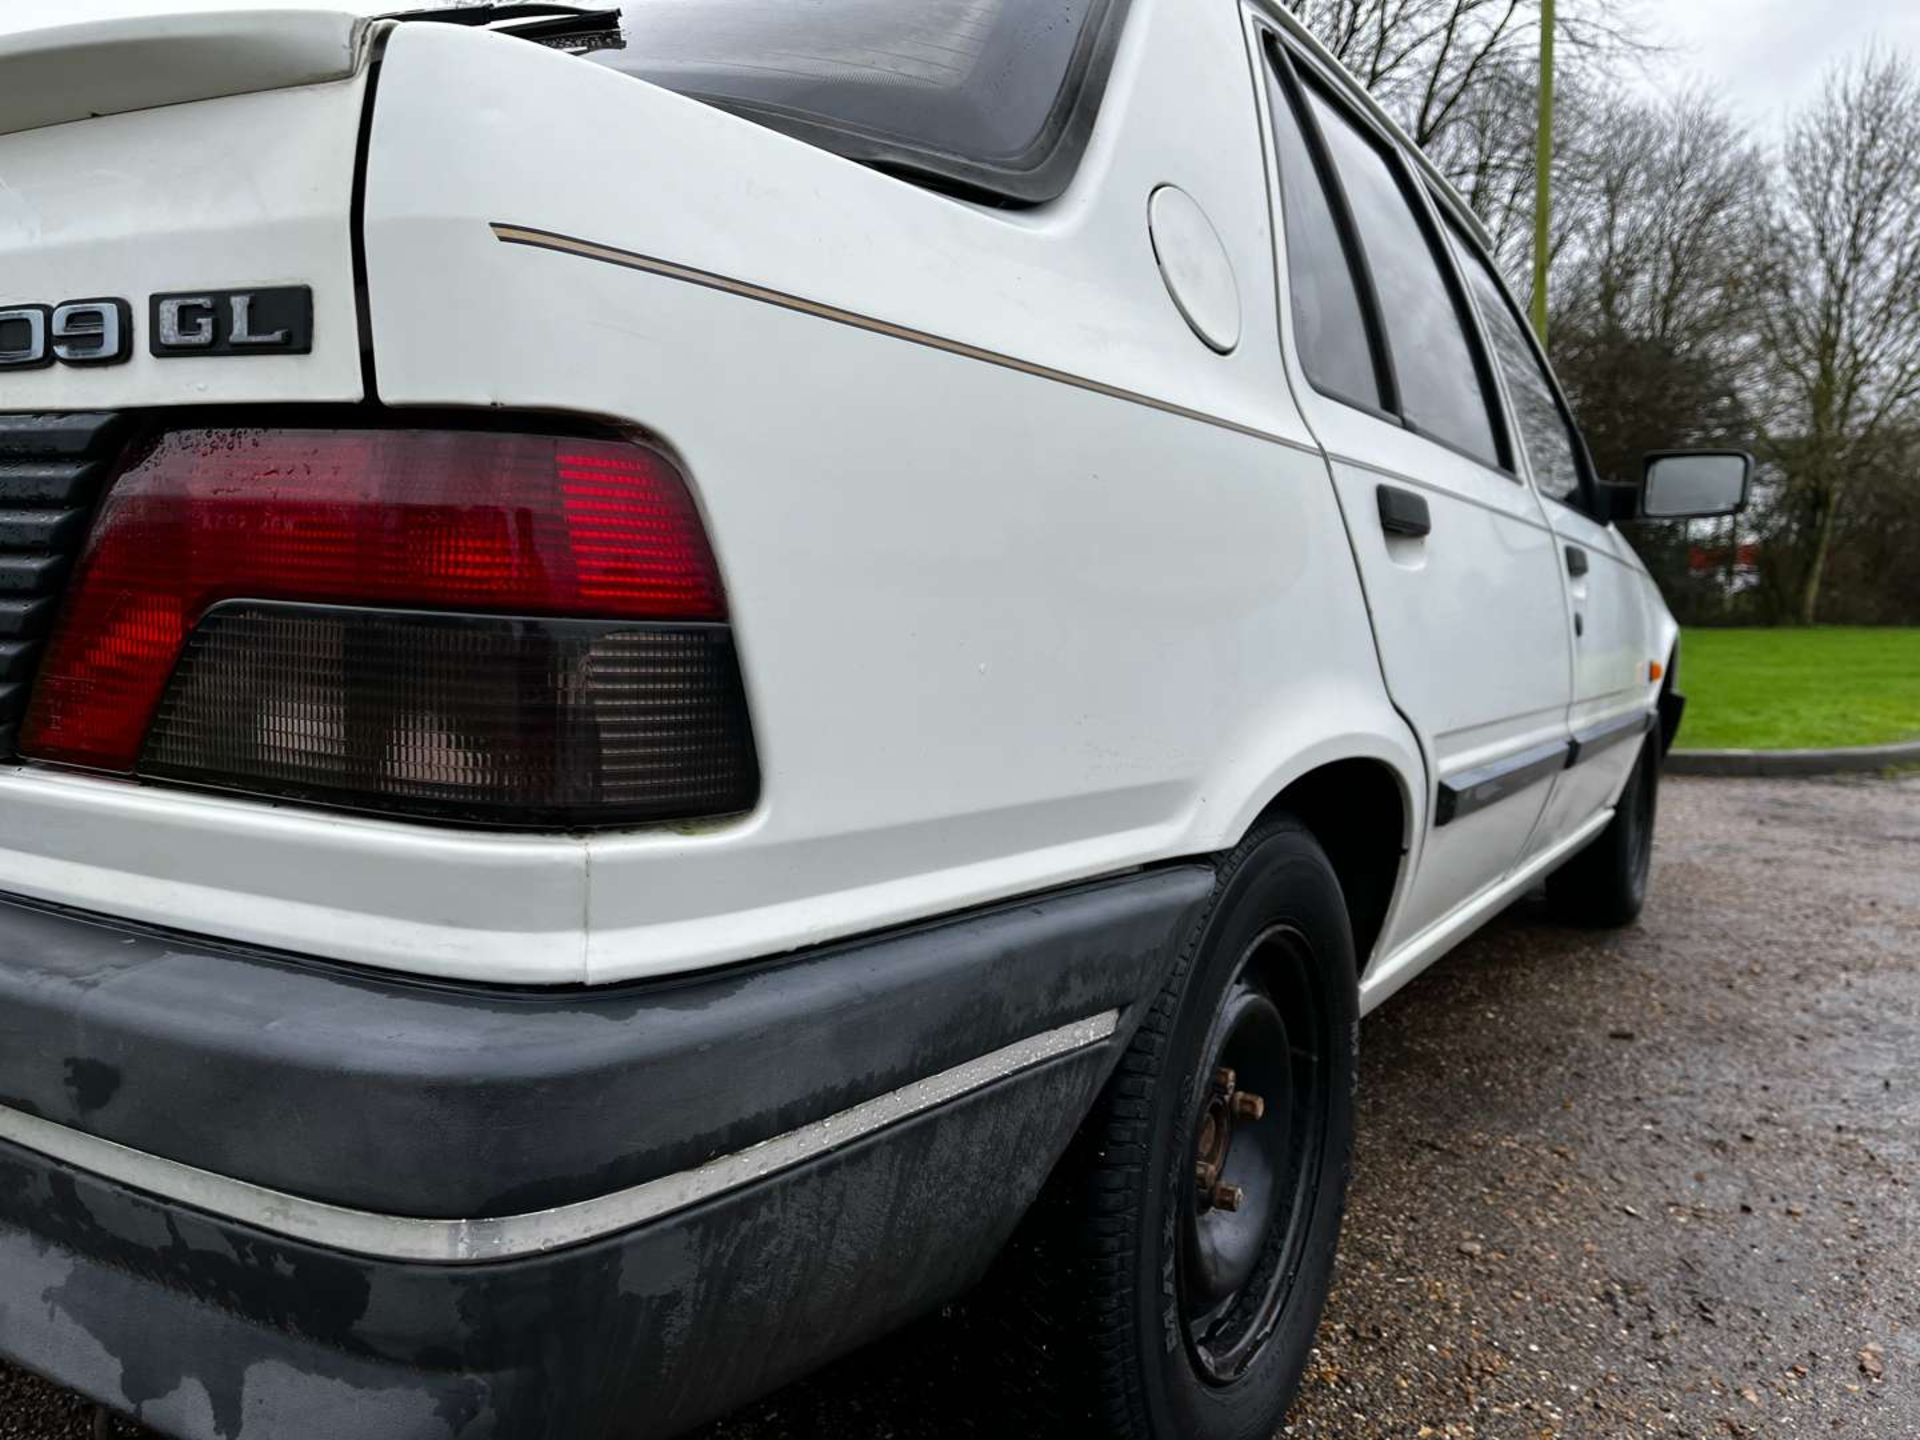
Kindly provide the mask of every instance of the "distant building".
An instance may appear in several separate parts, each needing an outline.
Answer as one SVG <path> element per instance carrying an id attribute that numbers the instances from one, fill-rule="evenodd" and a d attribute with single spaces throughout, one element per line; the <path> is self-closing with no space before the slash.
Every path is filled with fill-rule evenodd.
<path id="1" fill-rule="evenodd" d="M 1717 578 L 1727 594 L 1737 594 L 1756 588 L 1760 582 L 1759 545 L 1752 541 L 1743 541 L 1736 546 L 1696 544 L 1688 546 L 1688 569 L 1690 577 L 1703 582 Z"/>

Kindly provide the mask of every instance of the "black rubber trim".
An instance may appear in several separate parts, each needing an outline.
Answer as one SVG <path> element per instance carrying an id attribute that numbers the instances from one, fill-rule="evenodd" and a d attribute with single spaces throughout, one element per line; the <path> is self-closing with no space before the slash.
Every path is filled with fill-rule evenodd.
<path id="1" fill-rule="evenodd" d="M 73 560 L 81 548 L 95 500 L 111 479 L 131 424 L 126 416 L 114 413 L 0 414 L 0 764 L 16 758 L 17 732 L 45 640 L 53 624 Z"/>
<path id="2" fill-rule="evenodd" d="M 1574 734 L 1566 763 L 1569 768 L 1621 743 L 1642 737 L 1654 727 L 1657 717 L 1655 710 L 1645 710 L 1614 718 Z"/>
<path id="3" fill-rule="evenodd" d="M 132 1191 L 10 1145 L 0 1144 L 0 1297 L 0 1353 L 180 1440 L 281 1440 L 292 1435 L 367 1440 L 605 1440 L 638 1434 L 663 1440 L 770 1390 L 941 1303 L 978 1279 L 1038 1190 L 1126 1043 L 1116 1040 L 1056 1059 L 711 1202 L 593 1243 L 512 1262 L 454 1267 L 370 1261 L 273 1237 Z M 765 1086 L 779 1079 L 774 1063 L 734 1054 L 730 1062 Z M 335 1127 L 315 1104 L 310 1121 Z"/>
<path id="4" fill-rule="evenodd" d="M 894 86 L 901 109 L 889 122 L 859 123 L 801 108 L 809 100 L 804 90 L 795 92 L 788 103 L 776 103 L 714 89 L 673 85 L 666 75 L 650 72 L 645 64 L 621 65 L 626 47 L 596 49 L 581 57 L 656 84 L 843 157 L 922 186 L 1009 207 L 1034 207 L 1060 198 L 1069 188 L 1091 139 L 1128 18 L 1131 0 L 1089 0 L 1068 68 L 1056 78 L 1052 103 L 1039 132 L 1015 154 L 995 154 L 947 148 L 915 138 L 914 85 Z M 1059 16 L 1048 24 L 1072 23 L 1066 7 L 1055 6 Z M 724 78 L 725 58 L 717 56 L 712 75 Z M 975 68 L 983 76 L 994 72 L 990 64 Z M 972 96 L 976 108 L 989 97 Z M 1015 8 L 1028 8 L 1028 0 L 1017 0 Z"/>
<path id="5" fill-rule="evenodd" d="M 1514 795 L 1541 778 L 1567 767 L 1571 746 L 1570 741 L 1552 741 L 1442 779 L 1438 789 L 1435 824 L 1439 827 Z"/>
<path id="6" fill-rule="evenodd" d="M 1662 745 L 1661 752 L 1663 757 L 1671 751 L 1683 721 L 1688 698 L 1677 689 L 1669 688 L 1661 694 L 1658 711 Z"/>
<path id="7" fill-rule="evenodd" d="M 377 404 L 378 393 L 370 299 L 369 271 L 365 243 L 365 222 L 367 179 L 374 112 L 385 49 L 391 32 L 390 28 L 377 33 L 370 51 L 362 108 L 356 140 L 353 183 L 349 217 L 351 257 L 364 404 Z"/>
<path id="8" fill-rule="evenodd" d="M 1573 766 L 1617 744 L 1646 734 L 1656 724 L 1656 711 L 1646 710 L 1618 717 L 1576 733 L 1569 740 L 1544 743 L 1493 762 L 1445 778 L 1439 783 L 1434 824 L 1439 827 L 1516 794 L 1542 777 Z"/>
<path id="9" fill-rule="evenodd" d="M 648 984 L 547 991 L 434 985 L 129 928 L 19 902 L 0 903 L 0 1103 L 168 1159 L 310 1199 L 391 1215 L 463 1218 L 516 1214 L 602 1195 L 723 1156 L 1031 1036 L 1153 995 L 1213 882 L 1210 866 L 1179 866 L 1082 886 L 770 962 Z"/>

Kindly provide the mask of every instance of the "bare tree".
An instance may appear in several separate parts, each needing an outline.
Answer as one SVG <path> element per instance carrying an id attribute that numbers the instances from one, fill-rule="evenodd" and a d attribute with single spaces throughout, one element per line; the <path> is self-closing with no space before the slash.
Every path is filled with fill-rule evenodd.
<path id="1" fill-rule="evenodd" d="M 1728 365 L 1752 353 L 1764 275 L 1769 165 L 1760 150 L 1711 99 L 1686 93 L 1665 104 L 1649 105 L 1613 91 L 1597 104 L 1590 99 L 1576 138 L 1562 158 L 1566 212 L 1556 275 L 1556 292 L 1568 323 L 1590 330 L 1628 334 Z"/>
<path id="2" fill-rule="evenodd" d="M 1290 7 L 1397 117 L 1420 146 L 1428 147 L 1444 133 L 1494 76 L 1530 74 L 1537 45 L 1540 12 L 1538 0 L 1289 0 Z M 1586 5 L 1564 5 L 1555 31 L 1577 56 L 1609 54 L 1638 44 L 1630 12 L 1617 3 L 1589 0 Z"/>
<path id="3" fill-rule="evenodd" d="M 1498 260 L 1523 293 L 1528 290 L 1535 159 L 1534 136 L 1539 0 L 1286 0 L 1293 10 L 1364 84 L 1455 184 L 1495 237 Z M 1624 61 L 1646 53 L 1633 4 L 1615 0 L 1561 0 L 1556 30 L 1563 55 L 1556 128 L 1563 145 L 1581 126 L 1584 95 Z M 1565 232 L 1556 214 L 1555 236 Z"/>
<path id="4" fill-rule="evenodd" d="M 1913 421 L 1920 406 L 1920 79 L 1901 55 L 1873 51 L 1830 72 L 1820 98 L 1794 121 L 1786 144 L 1774 237 L 1773 294 L 1763 312 L 1760 335 L 1780 388 L 1780 404 L 1769 431 L 1770 448 L 1781 456 L 1796 517 L 1802 559 L 1796 607 L 1800 623 L 1814 623 L 1836 529 L 1857 477 L 1872 473 L 1890 432 Z"/>

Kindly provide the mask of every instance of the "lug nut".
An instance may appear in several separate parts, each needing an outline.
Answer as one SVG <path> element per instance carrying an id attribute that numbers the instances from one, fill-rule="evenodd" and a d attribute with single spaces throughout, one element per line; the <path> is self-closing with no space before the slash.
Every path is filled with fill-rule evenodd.
<path id="1" fill-rule="evenodd" d="M 1222 1182 L 1214 1187 L 1210 1197 L 1214 1207 L 1231 1212 L 1238 1211 L 1244 1199 L 1243 1187 Z"/>
<path id="2" fill-rule="evenodd" d="M 1258 1121 L 1263 1117 L 1265 1108 L 1263 1096 L 1247 1091 L 1239 1091 L 1233 1097 L 1232 1109 L 1234 1118 L 1247 1121 Z"/>

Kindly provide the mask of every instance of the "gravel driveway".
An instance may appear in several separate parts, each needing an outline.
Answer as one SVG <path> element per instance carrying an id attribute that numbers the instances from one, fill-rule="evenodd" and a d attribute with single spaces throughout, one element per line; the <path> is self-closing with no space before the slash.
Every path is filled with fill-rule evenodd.
<path id="1" fill-rule="evenodd" d="M 1288 1435 L 1322 1437 L 1841 1436 L 1913 1440 L 1920 1427 L 1920 781 L 1669 781 L 1664 789 L 1654 899 L 1639 928 L 1602 936 L 1561 930 L 1523 903 L 1364 1024 L 1359 1154 L 1335 1295 Z M 911 1440 L 956 1434 L 979 1399 L 964 1315 L 936 1318 L 714 1428 L 700 1440 Z M 0 1437 L 84 1437 L 85 1408 L 36 1381 L 0 1368 Z"/>

